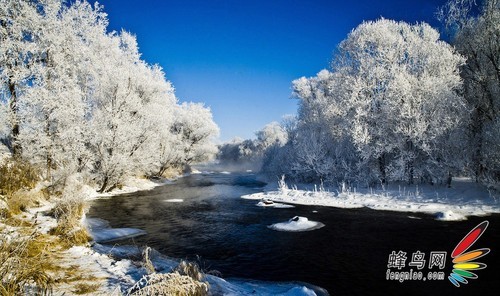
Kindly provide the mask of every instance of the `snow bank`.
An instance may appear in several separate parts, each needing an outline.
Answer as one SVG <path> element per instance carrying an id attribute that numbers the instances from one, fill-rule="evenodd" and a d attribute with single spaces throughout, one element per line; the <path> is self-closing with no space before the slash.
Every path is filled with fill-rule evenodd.
<path id="1" fill-rule="evenodd" d="M 310 221 L 305 217 L 295 216 L 286 222 L 276 223 L 268 226 L 268 228 L 279 231 L 297 232 L 304 231 L 309 231 L 321 228 L 326 226 L 322 223 L 314 221 Z"/>
<path id="2" fill-rule="evenodd" d="M 173 181 L 168 179 L 152 180 L 134 177 L 131 177 L 126 179 L 123 183 L 124 185 L 120 188 L 107 193 L 97 193 L 94 189 L 90 189 L 89 192 L 90 199 L 93 199 L 101 197 L 110 197 L 116 195 L 136 192 L 141 191 L 150 190 L 158 186 L 160 186 L 173 183 Z"/>
<path id="3" fill-rule="evenodd" d="M 232 295 L 236 296 L 245 295 L 279 296 L 312 295 L 328 295 L 325 289 L 304 283 L 292 282 L 272 282 L 258 281 L 247 279 L 224 279 L 211 275 L 205 275 L 205 279 L 210 285 L 210 295 L 224 295 L 228 296 Z M 131 283 L 138 280 L 145 272 L 142 267 L 129 264 L 128 258 L 140 258 L 142 251 L 143 250 L 135 246 L 110 246 L 95 244 L 92 253 L 99 253 L 94 255 L 103 266 L 107 267 L 109 264 L 106 259 L 97 254 L 109 254 L 118 262 L 122 262 L 118 267 L 114 267 L 109 270 L 113 278 L 119 278 L 122 282 L 122 290 L 129 288 Z M 176 268 L 181 260 L 170 258 L 161 254 L 153 249 L 150 256 L 156 271 L 161 273 L 170 272 Z M 129 278 L 134 280 L 126 281 Z"/>
<path id="4" fill-rule="evenodd" d="M 360 208 L 365 207 L 376 210 L 381 210 L 405 212 L 420 212 L 435 215 L 438 220 L 449 221 L 464 220 L 468 216 L 483 216 L 492 213 L 500 213 L 500 203 L 485 187 L 475 183 L 468 179 L 463 178 L 454 180 L 452 189 L 438 186 L 415 186 L 408 188 L 396 185 L 392 188 L 384 190 L 372 190 L 368 189 L 359 192 L 346 190 L 342 192 L 312 191 L 285 188 L 280 190 L 241 196 L 243 198 L 257 200 L 267 199 L 277 202 L 283 202 L 293 204 L 323 206 L 342 208 Z"/>
<path id="5" fill-rule="evenodd" d="M 95 278 L 91 283 L 99 285 L 98 291 L 93 292 L 94 295 L 121 295 L 120 290 L 125 290 L 130 287 L 147 272 L 144 268 L 127 259 L 117 260 L 109 256 L 105 253 L 101 253 L 88 247 L 79 246 L 75 246 L 63 252 L 59 264 L 63 267 L 77 269 L 84 274 L 91 275 Z M 69 294 L 67 293 L 73 289 L 71 283 L 63 283 L 56 286 L 54 294 L 59 295 Z"/>

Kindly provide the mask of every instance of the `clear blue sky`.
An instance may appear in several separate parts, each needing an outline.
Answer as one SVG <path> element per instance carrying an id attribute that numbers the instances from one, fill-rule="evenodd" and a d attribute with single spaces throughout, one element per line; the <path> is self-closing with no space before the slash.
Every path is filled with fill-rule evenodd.
<path id="1" fill-rule="evenodd" d="M 136 34 L 143 57 L 148 63 L 157 63 L 163 67 L 167 77 L 175 87 L 178 98 L 182 101 L 203 102 L 212 109 L 215 120 L 221 129 L 221 140 L 226 141 L 236 136 L 247 138 L 253 137 L 255 132 L 271 121 L 279 121 L 283 115 L 296 113 L 297 101 L 290 98 L 292 80 L 304 76 L 313 76 L 323 68 L 327 68 L 337 45 L 354 28 L 364 20 L 374 20 L 381 17 L 409 22 L 426 21 L 435 26 L 439 25 L 434 16 L 437 7 L 444 4 L 447 0 L 392 0 L 388 1 L 370 0 L 347 1 L 293 0 L 209 0 L 202 1 L 182 0 L 173 1 L 126 0 L 101 0 L 109 17 L 111 30 L 126 30 Z"/>

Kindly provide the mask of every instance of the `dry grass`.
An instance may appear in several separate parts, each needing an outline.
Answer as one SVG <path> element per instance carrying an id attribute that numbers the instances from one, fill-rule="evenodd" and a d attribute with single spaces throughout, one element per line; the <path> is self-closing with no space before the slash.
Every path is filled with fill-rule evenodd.
<path id="1" fill-rule="evenodd" d="M 143 252 L 143 266 L 145 267 L 149 274 L 142 278 L 130 289 L 126 295 L 140 296 L 145 295 L 199 296 L 203 296 L 208 295 L 209 284 L 205 282 L 201 282 L 204 276 L 197 264 L 183 261 L 179 264 L 173 272 L 164 274 L 155 273 L 154 267 L 150 259 L 151 248 L 146 247 Z"/>
<path id="2" fill-rule="evenodd" d="M 188 276 L 182 275 L 176 272 L 171 273 L 161 274 L 157 273 L 145 276 L 140 280 L 128 291 L 127 295 L 134 296 L 158 295 L 179 296 L 203 296 L 208 295 L 208 285 L 209 284 L 197 281 Z"/>
<path id="3" fill-rule="evenodd" d="M 69 246 L 77 245 L 83 245 L 89 242 L 92 238 L 86 229 L 82 226 L 81 221 L 88 207 L 87 203 L 78 193 L 77 188 L 75 192 L 71 192 L 71 188 L 65 190 L 62 197 L 58 201 L 52 211 L 52 216 L 56 218 L 58 222 L 58 225 L 50 231 L 51 234 L 60 236 Z"/>
<path id="4" fill-rule="evenodd" d="M 6 202 L 10 211 L 11 215 L 17 215 L 21 213 L 26 211 L 28 208 L 39 205 L 39 201 L 42 196 L 40 193 L 30 192 L 24 190 L 20 190 L 13 193 L 7 198 Z"/>
<path id="5" fill-rule="evenodd" d="M 145 247 L 142 253 L 143 259 L 143 266 L 149 274 L 151 274 L 155 272 L 155 268 L 150 258 L 151 248 L 149 247 Z"/>
<path id="6" fill-rule="evenodd" d="M 20 161 L 14 161 L 10 160 L 0 166 L 0 194 L 1 202 L 5 207 L 1 207 L 0 212 L 0 218 L 7 219 L 26 211 L 28 208 L 39 205 L 39 202 L 43 197 L 42 193 L 29 191 L 34 188 L 39 179 L 37 170 L 27 163 Z"/>
<path id="7" fill-rule="evenodd" d="M 49 272 L 49 270 L 54 268 L 50 261 L 46 241 L 41 237 L 34 233 L 27 237 L 10 238 L 6 236 L 0 237 L 0 295 L 17 295 L 21 294 L 30 295 L 47 295 L 51 293 L 54 281 Z"/>
<path id="8" fill-rule="evenodd" d="M 75 285 L 75 290 L 72 292 L 78 295 L 88 294 L 96 292 L 99 288 L 100 286 L 97 284 L 78 283 L 78 284 Z"/>
<path id="9" fill-rule="evenodd" d="M 191 262 L 187 262 L 183 260 L 180 263 L 175 269 L 175 271 L 182 275 L 188 276 L 197 281 L 201 281 L 202 280 L 204 276 L 199 267 L 196 263 Z"/>
<path id="10" fill-rule="evenodd" d="M 54 286 L 59 283 L 72 283 L 71 291 L 76 294 L 93 294 L 99 287 L 94 277 L 82 274 L 80 268 L 69 268 L 56 265 L 61 259 L 61 251 L 75 245 L 87 244 L 92 239 L 86 229 L 80 224 L 87 207 L 81 186 L 74 182 L 57 193 L 58 199 L 55 206 L 51 212 L 52 216 L 57 219 L 58 225 L 47 234 L 40 234 L 34 231 L 35 223 L 28 218 L 32 216 L 25 212 L 31 207 L 39 205 L 41 200 L 48 199 L 50 194 L 55 198 L 53 190 L 51 194 L 48 189 L 37 192 L 32 191 L 39 179 L 38 171 L 27 163 L 17 160 L 8 160 L 0 166 L 0 224 L 8 225 L 16 229 L 0 233 L 0 296 L 9 295 L 51 295 Z"/>
<path id="11" fill-rule="evenodd" d="M 56 205 L 52 211 L 53 216 L 58 220 L 58 224 L 55 228 L 51 229 L 50 234 L 59 236 L 64 242 L 70 246 L 77 245 L 83 245 L 89 242 L 92 238 L 88 232 L 81 224 L 81 220 L 85 212 L 87 205 L 84 201 L 66 200 L 61 199 Z"/>
<path id="12" fill-rule="evenodd" d="M 79 266 L 61 266 L 57 264 L 61 258 L 61 251 L 69 247 L 69 245 L 59 237 L 47 234 L 42 234 L 32 233 L 30 236 L 23 233 L 31 227 L 24 227 L 17 230 L 18 237 L 14 239 L 3 236 L 0 239 L 0 295 L 50 295 L 54 287 L 62 283 L 70 283 L 71 287 L 71 291 L 75 294 L 92 294 L 99 289 L 100 285 L 95 283 L 96 277 L 83 273 Z"/>
<path id="13" fill-rule="evenodd" d="M 0 165 L 0 194 L 10 196 L 16 192 L 22 190 L 29 190 L 34 188 L 36 184 L 40 179 L 39 171 L 27 162 L 20 160 L 8 160 Z"/>
<path id="14" fill-rule="evenodd" d="M 162 177 L 168 179 L 173 179 L 177 177 L 182 174 L 182 168 L 175 168 L 174 167 L 166 169 L 160 177 Z"/>

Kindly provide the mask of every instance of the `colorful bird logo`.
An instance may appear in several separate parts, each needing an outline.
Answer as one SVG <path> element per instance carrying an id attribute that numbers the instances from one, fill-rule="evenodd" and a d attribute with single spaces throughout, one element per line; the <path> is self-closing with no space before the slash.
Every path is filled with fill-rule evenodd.
<path id="1" fill-rule="evenodd" d="M 476 242 L 485 231 L 489 224 L 489 221 L 484 221 L 471 230 L 456 246 L 451 255 L 454 264 L 452 272 L 448 278 L 453 285 L 460 288 L 460 284 L 467 284 L 468 280 L 465 278 L 472 279 L 476 279 L 479 277 L 471 271 L 483 269 L 487 267 L 486 264 L 472 261 L 484 256 L 490 252 L 490 248 L 482 248 L 464 253 L 466 251 Z"/>

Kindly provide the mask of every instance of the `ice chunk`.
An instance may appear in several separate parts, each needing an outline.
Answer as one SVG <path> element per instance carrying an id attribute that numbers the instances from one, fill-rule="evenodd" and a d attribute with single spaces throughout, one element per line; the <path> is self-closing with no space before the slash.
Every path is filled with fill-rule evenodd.
<path id="1" fill-rule="evenodd" d="M 94 230 L 106 228 L 109 228 L 109 222 L 103 219 L 97 218 L 86 218 L 84 223 L 91 231 Z"/>
<path id="2" fill-rule="evenodd" d="M 315 221 L 310 221 L 305 217 L 295 216 L 288 221 L 274 224 L 268 226 L 268 228 L 279 231 L 288 231 L 293 232 L 308 231 L 317 229 L 321 228 L 325 226 L 323 223 Z"/>
<path id="3" fill-rule="evenodd" d="M 280 203 L 271 202 L 271 203 L 263 201 L 261 201 L 255 205 L 262 207 L 280 208 L 294 208 L 294 206 L 292 205 Z"/>
<path id="4" fill-rule="evenodd" d="M 164 200 L 165 202 L 176 203 L 180 203 L 184 201 L 183 199 L 166 199 L 168 200 Z"/>
<path id="5" fill-rule="evenodd" d="M 95 242 L 107 242 L 125 239 L 135 237 L 146 234 L 146 232 L 140 229 L 132 228 L 106 228 L 104 229 L 99 229 L 91 232 L 91 236 L 93 237 Z"/>
<path id="6" fill-rule="evenodd" d="M 142 258 L 142 249 L 136 246 L 128 245 L 123 246 L 115 245 L 103 245 L 98 243 L 92 244 L 92 249 L 97 252 L 101 254 L 107 254 L 113 256 L 113 258 L 120 259 Z"/>

